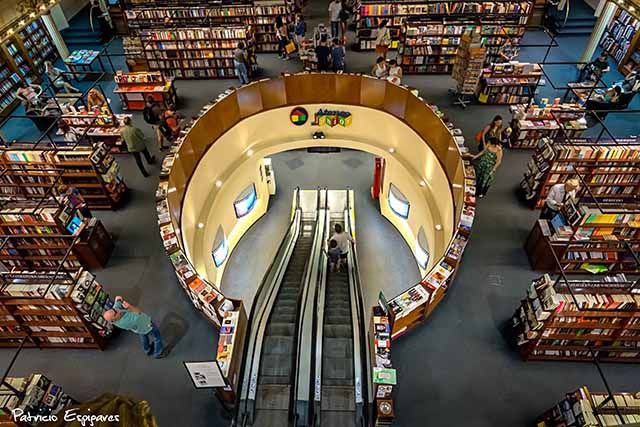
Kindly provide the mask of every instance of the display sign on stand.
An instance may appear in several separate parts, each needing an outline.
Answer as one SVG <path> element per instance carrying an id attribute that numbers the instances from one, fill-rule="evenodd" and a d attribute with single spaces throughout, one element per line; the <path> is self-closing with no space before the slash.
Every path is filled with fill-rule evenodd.
<path id="1" fill-rule="evenodd" d="M 184 362 L 183 363 L 188 372 L 194 386 L 197 389 L 226 387 L 227 384 L 221 369 L 216 360 L 211 361 L 206 361 Z"/>

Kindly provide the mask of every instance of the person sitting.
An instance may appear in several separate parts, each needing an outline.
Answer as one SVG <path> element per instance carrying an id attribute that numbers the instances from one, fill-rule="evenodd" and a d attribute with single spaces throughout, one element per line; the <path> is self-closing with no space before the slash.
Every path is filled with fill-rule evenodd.
<path id="1" fill-rule="evenodd" d="M 62 120 L 58 124 L 59 129 L 63 136 L 65 142 L 70 142 L 74 143 L 79 141 L 82 135 L 79 131 L 69 125 L 68 121 Z"/>
<path id="2" fill-rule="evenodd" d="M 603 92 L 596 92 L 591 96 L 590 100 L 604 103 L 615 104 L 620 100 L 620 95 L 622 94 L 622 90 L 621 86 L 614 86 L 610 88 Z"/>
<path id="3" fill-rule="evenodd" d="M 640 65 L 636 65 L 636 67 L 630 72 L 627 75 L 622 82 L 619 83 L 625 93 L 636 92 L 640 92 Z"/>
<path id="4" fill-rule="evenodd" d="M 514 60 L 518 54 L 518 48 L 512 44 L 511 39 L 507 39 L 505 43 L 499 48 L 498 54 L 505 62 L 509 62 Z"/>
<path id="5" fill-rule="evenodd" d="M 402 69 L 395 59 L 389 61 L 388 75 L 387 80 L 392 83 L 397 85 L 401 84 L 402 73 Z"/>
<path id="6" fill-rule="evenodd" d="M 376 63 L 373 67 L 371 73 L 374 76 L 378 78 L 385 78 L 389 75 L 386 60 L 381 56 L 377 58 Z"/>
<path id="7" fill-rule="evenodd" d="M 608 59 L 608 54 L 605 52 L 603 52 L 593 61 L 587 64 L 582 71 L 580 81 L 596 81 L 601 78 L 610 69 Z"/>
<path id="8" fill-rule="evenodd" d="M 96 89 L 92 88 L 87 95 L 87 102 L 89 110 L 102 110 L 103 107 L 108 106 L 108 103 L 104 96 Z"/>
<path id="9" fill-rule="evenodd" d="M 36 84 L 30 83 L 25 82 L 27 81 L 21 81 L 20 86 L 16 92 L 16 98 L 20 100 L 23 106 L 27 107 L 30 103 L 31 104 L 35 105 L 39 97 L 42 93 L 42 87 Z"/>
<path id="10" fill-rule="evenodd" d="M 53 66 L 53 63 L 50 61 L 45 61 L 45 71 L 52 85 L 57 89 L 62 89 L 68 93 L 78 93 L 81 91 L 67 82 L 63 71 Z"/>

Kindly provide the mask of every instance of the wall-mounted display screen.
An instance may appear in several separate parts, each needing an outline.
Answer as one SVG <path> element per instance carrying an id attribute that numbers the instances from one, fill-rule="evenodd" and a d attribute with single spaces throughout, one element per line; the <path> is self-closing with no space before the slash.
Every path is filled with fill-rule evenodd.
<path id="1" fill-rule="evenodd" d="M 234 208 L 237 219 L 243 217 L 246 215 L 252 210 L 255 205 L 257 199 L 257 195 L 255 186 L 256 185 L 252 184 L 246 188 L 236 200 L 234 203 Z"/>
<path id="2" fill-rule="evenodd" d="M 224 263 L 228 256 L 229 250 L 225 234 L 221 226 L 217 231 L 212 252 L 212 256 L 214 263 L 216 267 L 220 267 Z"/>
<path id="3" fill-rule="evenodd" d="M 409 215 L 410 204 L 402 192 L 394 185 L 390 184 L 389 192 L 388 197 L 388 202 L 392 211 L 399 216 L 405 219 L 407 219 Z"/>
<path id="4" fill-rule="evenodd" d="M 421 269 L 426 269 L 430 258 L 430 255 L 428 247 L 428 242 L 426 236 L 422 227 L 420 227 L 417 237 L 416 243 L 415 254 L 415 258 Z"/>
<path id="5" fill-rule="evenodd" d="M 80 227 L 82 223 L 82 220 L 77 216 L 73 216 L 66 226 L 66 228 L 70 234 L 75 235 Z"/>

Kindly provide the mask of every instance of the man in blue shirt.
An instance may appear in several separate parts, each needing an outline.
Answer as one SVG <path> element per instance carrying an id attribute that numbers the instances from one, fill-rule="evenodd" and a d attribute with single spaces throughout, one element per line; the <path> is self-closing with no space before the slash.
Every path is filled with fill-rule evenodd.
<path id="1" fill-rule="evenodd" d="M 121 296 L 116 296 L 113 308 L 105 311 L 103 315 L 104 319 L 112 323 L 119 328 L 138 334 L 142 343 L 145 353 L 152 356 L 157 359 L 164 357 L 162 340 L 159 329 L 153 323 L 150 317 L 140 309 L 124 300 Z"/>

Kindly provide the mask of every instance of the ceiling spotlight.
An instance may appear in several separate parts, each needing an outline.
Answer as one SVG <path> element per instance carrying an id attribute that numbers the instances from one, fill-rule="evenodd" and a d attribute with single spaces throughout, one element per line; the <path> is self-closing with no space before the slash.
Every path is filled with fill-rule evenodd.
<path id="1" fill-rule="evenodd" d="M 200 229 L 204 228 L 204 224 L 202 223 L 198 223 L 198 225 L 197 225 L 199 229 Z"/>
<path id="2" fill-rule="evenodd" d="M 19 25 L 22 26 L 23 26 L 27 23 L 23 20 L 21 20 L 20 22 L 19 20 Z"/>
<path id="3" fill-rule="evenodd" d="M 249 149 L 246 154 L 247 154 L 248 157 L 252 156 L 254 153 L 255 152 L 251 149 Z"/>
<path id="4" fill-rule="evenodd" d="M 629 6 L 629 10 L 630 12 L 634 12 L 635 11 L 635 7 L 633 6 Z"/>
<path id="5" fill-rule="evenodd" d="M 34 18 L 36 17 L 36 13 L 35 12 L 31 12 L 29 15 L 30 18 Z"/>
<path id="6" fill-rule="evenodd" d="M 11 35 L 15 32 L 14 31 L 11 27 L 10 29 L 7 30 L 9 31 L 7 31 L 9 35 Z"/>
<path id="7" fill-rule="evenodd" d="M 46 10 L 46 5 L 42 4 L 40 7 L 40 10 L 44 10 L 42 11 Z"/>
<path id="8" fill-rule="evenodd" d="M 435 229 L 439 231 L 442 230 L 442 225 L 438 224 L 436 224 L 435 227 Z"/>
<path id="9" fill-rule="evenodd" d="M 423 180 L 422 179 L 419 183 L 419 184 L 421 187 L 425 187 L 426 186 L 426 182 Z"/>
<path id="10" fill-rule="evenodd" d="M 395 148 L 392 147 L 388 149 L 389 153 L 393 153 L 392 154 L 395 152 Z"/>
<path id="11" fill-rule="evenodd" d="M 217 180 L 215 183 L 216 187 L 219 188 L 222 186 L 222 182 L 221 180 Z"/>

